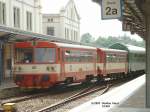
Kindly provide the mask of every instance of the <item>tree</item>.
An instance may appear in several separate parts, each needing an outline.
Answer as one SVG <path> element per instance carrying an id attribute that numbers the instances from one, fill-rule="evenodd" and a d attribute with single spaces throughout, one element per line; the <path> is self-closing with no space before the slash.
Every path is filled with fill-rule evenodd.
<path id="1" fill-rule="evenodd" d="M 81 40 L 80 42 L 84 43 L 89 44 L 93 43 L 94 39 L 90 33 L 86 33 L 82 35 Z"/>
<path id="2" fill-rule="evenodd" d="M 99 37 L 94 43 L 95 46 L 100 47 L 106 47 L 106 44 L 105 44 L 107 40 L 107 39 L 103 37 Z"/>
<path id="3" fill-rule="evenodd" d="M 106 48 L 112 45 L 112 44 L 119 43 L 128 44 L 141 47 L 145 47 L 145 42 L 143 41 L 137 41 L 134 39 L 132 39 L 128 36 L 127 35 L 115 37 L 110 36 L 108 37 L 103 37 L 99 36 L 99 38 L 95 40 L 94 39 L 91 34 L 87 33 L 82 35 L 81 42 L 87 45 L 89 45 L 97 47 L 106 47 Z"/>

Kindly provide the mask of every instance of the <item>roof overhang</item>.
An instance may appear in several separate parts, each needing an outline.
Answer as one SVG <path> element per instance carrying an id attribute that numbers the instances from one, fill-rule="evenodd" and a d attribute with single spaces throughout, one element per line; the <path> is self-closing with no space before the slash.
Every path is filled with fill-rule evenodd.
<path id="1" fill-rule="evenodd" d="M 36 33 L 31 32 L 18 29 L 8 27 L 0 25 L 0 42 L 9 42 L 24 41 L 39 40 L 46 40 L 56 42 L 60 42 L 74 44 L 72 43 L 80 44 L 82 43 L 78 42 L 77 42 L 64 39 L 49 35 L 47 35 Z"/>
<path id="2" fill-rule="evenodd" d="M 123 27 L 126 26 L 130 27 L 128 28 L 122 29 L 125 31 L 130 31 L 132 35 L 133 34 L 135 33 L 137 34 L 141 37 L 144 38 L 146 33 L 146 26 L 145 22 L 146 24 L 145 18 L 144 11 L 142 7 L 146 0 L 124 0 L 122 9 L 123 11 L 123 17 L 119 20 L 123 22 Z M 101 5 L 101 1 L 103 0 L 91 0 Z"/>

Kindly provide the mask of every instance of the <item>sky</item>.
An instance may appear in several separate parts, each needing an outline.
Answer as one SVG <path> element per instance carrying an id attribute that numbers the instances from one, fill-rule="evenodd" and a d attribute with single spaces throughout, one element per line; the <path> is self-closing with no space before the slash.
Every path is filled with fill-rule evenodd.
<path id="1" fill-rule="evenodd" d="M 132 35 L 131 36 L 130 32 L 126 32 L 122 31 L 122 24 L 119 20 L 115 19 L 111 20 L 101 20 L 101 9 L 100 5 L 97 4 L 91 0 L 74 0 L 76 5 L 76 7 L 80 17 L 80 33 L 81 37 L 84 33 L 90 33 L 95 39 L 99 37 L 100 36 L 104 37 L 113 36 L 121 36 L 126 35 L 131 37 L 132 38 L 138 40 L 136 41 L 141 41 L 142 39 L 137 35 L 136 34 Z M 42 4 L 42 13 L 50 13 L 52 8 L 52 7 L 56 6 L 62 8 L 62 6 L 60 5 L 67 3 L 65 2 L 69 0 L 41 0 Z"/>

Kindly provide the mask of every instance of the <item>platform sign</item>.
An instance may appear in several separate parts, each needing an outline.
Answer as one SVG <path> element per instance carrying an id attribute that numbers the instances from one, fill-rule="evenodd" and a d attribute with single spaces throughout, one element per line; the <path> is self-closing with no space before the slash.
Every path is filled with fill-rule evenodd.
<path id="1" fill-rule="evenodd" d="M 117 19 L 121 18 L 122 14 L 122 2 L 121 4 L 122 0 L 102 0 L 101 9 L 102 7 L 101 11 L 102 11 L 101 15 L 102 13 L 102 19 Z"/>

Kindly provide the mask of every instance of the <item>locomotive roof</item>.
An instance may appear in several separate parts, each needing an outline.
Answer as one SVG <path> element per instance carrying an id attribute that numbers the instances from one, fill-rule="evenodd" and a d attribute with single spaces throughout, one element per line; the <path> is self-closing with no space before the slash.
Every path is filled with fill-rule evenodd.
<path id="1" fill-rule="evenodd" d="M 60 47 L 65 47 L 76 48 L 80 48 L 91 49 L 95 49 L 95 50 L 98 48 L 89 46 L 83 45 L 77 45 L 71 44 L 61 43 L 55 42 L 53 43 Z M 124 52 L 124 53 L 128 51 L 123 50 L 113 49 L 103 48 L 99 48 L 100 49 L 107 52 Z"/>
<path id="2" fill-rule="evenodd" d="M 141 53 L 145 53 L 145 48 L 135 46 L 131 45 L 126 45 L 129 51 L 133 53 L 137 53 L 135 52 Z"/>
<path id="3" fill-rule="evenodd" d="M 122 52 L 126 53 L 128 51 L 115 49 L 107 48 L 98 48 L 106 52 Z"/>
<path id="4" fill-rule="evenodd" d="M 94 47 L 83 45 L 70 44 L 64 43 L 52 42 L 53 43 L 58 46 L 60 47 L 73 48 L 79 48 L 83 49 L 81 48 L 87 49 L 91 49 L 96 50 L 96 47 Z"/>
<path id="5" fill-rule="evenodd" d="M 116 43 L 112 45 L 108 48 L 117 49 L 119 49 L 128 51 L 130 53 L 140 53 L 144 54 L 145 52 L 145 48 L 131 45 L 127 44 Z"/>

